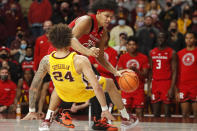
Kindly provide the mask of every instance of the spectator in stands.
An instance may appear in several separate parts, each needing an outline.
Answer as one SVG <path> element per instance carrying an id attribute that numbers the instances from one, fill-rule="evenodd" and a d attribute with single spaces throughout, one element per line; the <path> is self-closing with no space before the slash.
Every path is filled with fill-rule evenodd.
<path id="1" fill-rule="evenodd" d="M 156 10 L 152 10 L 150 14 L 151 18 L 152 16 L 153 22 L 153 26 L 154 26 L 160 31 L 164 30 L 163 29 L 162 22 L 159 20 L 158 15 Z"/>
<path id="2" fill-rule="evenodd" d="M 162 105 L 160 104 L 164 104 L 164 107 L 165 117 L 171 117 L 170 106 L 170 104 L 172 101 L 173 96 L 175 87 L 177 70 L 177 59 L 176 52 L 171 48 L 167 46 L 167 34 L 164 32 L 160 32 L 158 36 L 157 45 L 157 47 L 156 47 L 150 51 L 150 64 L 151 70 L 149 74 L 149 81 L 148 85 L 149 85 L 148 91 L 149 89 L 149 94 L 153 94 L 151 96 L 151 100 L 153 107 L 153 113 L 155 117 L 160 117 L 161 113 L 161 109 Z M 152 87 L 150 90 L 150 86 L 152 81 Z"/>
<path id="3" fill-rule="evenodd" d="M 15 3 L 10 3 L 8 7 L 5 12 L 5 19 L 4 17 L 5 22 L 5 26 L 8 33 L 7 35 L 8 35 L 7 47 L 10 47 L 11 42 L 14 40 L 17 30 L 19 27 L 23 30 L 26 30 L 27 26 L 26 28 L 27 25 L 25 24 L 23 15 L 20 8 L 20 5 Z"/>
<path id="4" fill-rule="evenodd" d="M 187 30 L 190 31 L 196 32 L 197 30 L 197 9 L 193 12 L 192 17 L 192 22 L 190 26 L 189 26 Z"/>
<path id="5" fill-rule="evenodd" d="M 155 47 L 156 39 L 157 41 L 157 36 L 159 32 L 159 30 L 153 26 L 153 20 L 151 16 L 146 16 L 145 19 L 145 25 L 137 30 L 136 34 L 136 38 L 137 37 L 139 41 L 138 42 L 139 46 L 138 50 L 142 53 L 148 56 L 150 50 L 154 48 Z"/>
<path id="6" fill-rule="evenodd" d="M 119 45 L 120 41 L 119 36 L 120 33 L 125 32 L 128 36 L 132 36 L 134 35 L 134 31 L 133 30 L 130 26 L 126 25 L 126 19 L 122 18 L 119 18 L 118 23 L 118 25 L 112 28 L 112 30 L 110 32 L 110 42 L 111 40 L 110 45 L 111 46 L 113 47 Z"/>
<path id="7" fill-rule="evenodd" d="M 140 28 L 144 26 L 144 21 L 145 17 L 144 19 L 145 15 L 145 5 L 143 4 L 139 4 L 138 6 L 137 4 L 136 12 L 135 21 L 132 25 L 132 27 L 133 25 L 136 31 Z"/>
<path id="8" fill-rule="evenodd" d="M 8 61 L 7 62 L 9 66 L 9 71 L 11 76 L 11 80 L 16 83 L 17 83 L 20 76 L 20 68 L 17 62 L 11 60 L 10 57 L 10 52 L 9 48 L 7 48 L 3 46 L 1 47 L 0 48 L 0 67 L 2 66 L 2 62 L 4 61 Z"/>
<path id="9" fill-rule="evenodd" d="M 149 4 L 147 4 L 146 9 L 146 16 L 153 14 L 152 13 L 152 11 L 156 11 L 157 15 L 159 15 L 161 11 L 161 8 L 158 2 L 158 0 L 151 0 Z"/>
<path id="10" fill-rule="evenodd" d="M 76 17 L 78 16 L 74 16 L 76 15 L 72 13 L 75 13 L 71 11 L 70 5 L 69 3 L 64 1 L 64 2 L 61 3 L 60 8 L 60 9 L 55 11 L 55 9 L 53 12 L 51 18 L 51 22 L 52 20 L 53 24 L 64 23 L 64 24 L 68 24 Z"/>
<path id="11" fill-rule="evenodd" d="M 46 21 L 45 21 L 43 25 L 43 29 L 45 33 L 41 36 L 36 39 L 36 41 L 34 51 L 34 71 L 37 71 L 40 61 L 44 56 L 48 54 L 48 49 L 50 44 L 51 44 L 48 39 L 48 32 L 51 26 L 52 26 L 52 22 L 48 20 Z"/>
<path id="12" fill-rule="evenodd" d="M 135 110 L 135 112 L 138 117 L 142 117 L 143 115 L 143 110 L 145 102 L 145 98 L 144 89 L 145 78 L 147 78 L 149 65 L 147 56 L 143 54 L 138 52 L 137 49 L 138 47 L 137 38 L 133 37 L 129 37 L 126 44 L 127 49 L 128 53 L 126 53 L 120 56 L 118 63 L 118 70 L 125 69 L 130 69 L 134 71 L 138 76 L 140 80 L 140 82 L 139 86 L 137 90 L 131 93 L 126 93 L 128 92 L 121 91 L 121 93 L 123 100 L 124 105 L 125 103 L 126 108 L 132 112 L 132 110 Z"/>
<path id="13" fill-rule="evenodd" d="M 50 20 L 52 13 L 52 7 L 49 1 L 50 0 L 34 0 L 31 5 L 29 9 L 28 16 L 28 21 L 31 28 L 32 35 L 36 38 L 39 36 L 41 36 L 43 33 L 43 25 L 44 21 L 49 20 Z"/>
<path id="14" fill-rule="evenodd" d="M 32 46 L 27 46 L 25 50 L 27 50 L 25 52 L 25 56 L 22 62 L 21 63 L 22 70 L 28 69 L 32 69 L 33 70 L 34 63 L 33 54 L 33 50 Z"/>
<path id="15" fill-rule="evenodd" d="M 19 102 L 21 105 L 22 112 L 23 114 L 28 113 L 29 97 L 29 91 L 30 85 L 33 79 L 34 73 L 35 72 L 31 69 L 30 69 L 27 68 L 23 70 L 23 73 L 22 78 L 19 79 L 18 82 L 16 95 L 15 102 L 13 103 L 17 104 Z"/>
<path id="16" fill-rule="evenodd" d="M 8 112 L 8 108 L 13 104 L 14 104 L 14 100 L 16 95 L 16 88 L 17 88 L 15 83 L 8 79 L 9 72 L 8 69 L 9 68 L 3 67 L 0 70 L 0 95 L 1 93 L 0 98 L 0 113 L 6 113 Z"/>
<path id="17" fill-rule="evenodd" d="M 177 20 L 178 30 L 178 31 L 184 35 L 187 31 L 187 29 L 190 25 L 192 21 L 190 15 L 191 17 L 190 7 L 191 6 L 188 5 L 184 6 L 184 9 L 181 17 Z"/>
<path id="18" fill-rule="evenodd" d="M 192 111 L 195 118 L 197 118 L 197 80 L 196 82 L 197 74 L 197 49 L 195 45 L 196 45 L 197 39 L 196 34 L 193 32 L 187 32 L 185 36 L 185 38 L 186 48 L 185 48 L 178 52 L 179 68 L 178 74 L 177 91 L 177 96 L 176 94 L 177 101 L 181 103 L 182 114 L 184 118 L 190 116 L 190 107 L 192 107 Z M 191 104 L 192 106 L 189 105 Z"/>
<path id="19" fill-rule="evenodd" d="M 164 23 L 162 23 L 164 31 L 165 30 L 167 30 L 171 21 L 178 18 L 178 13 L 176 9 L 173 4 L 173 0 L 166 0 L 166 4 L 164 8 L 164 10 L 163 8 L 159 16 L 160 20 Z"/>
<path id="20" fill-rule="evenodd" d="M 120 41 L 118 45 L 113 47 L 117 52 L 118 54 L 118 59 L 120 55 L 126 53 L 127 49 L 126 50 L 126 45 L 127 39 L 128 37 L 126 33 L 123 32 L 119 34 L 119 37 Z"/>
<path id="21" fill-rule="evenodd" d="M 175 50 L 177 52 L 185 47 L 184 36 L 178 31 L 177 22 L 178 21 L 174 20 L 172 22 L 171 20 L 168 30 L 168 35 L 169 35 L 167 43 L 168 43 L 168 46 Z"/>

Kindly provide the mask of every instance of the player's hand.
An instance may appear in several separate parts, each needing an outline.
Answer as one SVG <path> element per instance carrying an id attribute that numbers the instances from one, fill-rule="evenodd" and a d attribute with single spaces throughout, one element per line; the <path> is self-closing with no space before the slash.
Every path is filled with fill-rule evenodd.
<path id="1" fill-rule="evenodd" d="M 77 106 L 76 103 L 73 103 L 71 108 L 70 111 L 74 113 L 76 113 L 78 109 L 77 110 Z"/>
<path id="2" fill-rule="evenodd" d="M 98 57 L 99 55 L 100 49 L 95 47 L 92 47 L 89 49 L 88 56 Z"/>
<path id="3" fill-rule="evenodd" d="M 118 77 L 122 76 L 122 73 L 127 72 L 135 72 L 133 70 L 127 69 L 123 69 L 118 71 L 114 74 L 114 76 L 118 76 Z"/>
<path id="4" fill-rule="evenodd" d="M 39 116 L 36 112 L 30 112 L 21 120 L 36 120 L 40 117 Z"/>
<path id="5" fill-rule="evenodd" d="M 106 111 L 102 111 L 101 116 L 101 118 L 107 118 L 109 120 L 115 120 L 115 118 L 108 110 Z"/>
<path id="6" fill-rule="evenodd" d="M 44 119 L 45 115 L 46 114 L 42 112 L 38 112 L 39 119 Z"/>

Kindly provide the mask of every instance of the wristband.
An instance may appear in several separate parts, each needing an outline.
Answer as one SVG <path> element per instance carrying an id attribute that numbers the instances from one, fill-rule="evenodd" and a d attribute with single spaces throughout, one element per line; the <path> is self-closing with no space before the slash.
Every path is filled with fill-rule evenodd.
<path id="1" fill-rule="evenodd" d="M 35 112 L 35 108 L 29 108 L 29 112 Z"/>
<path id="2" fill-rule="evenodd" d="M 108 106 L 107 105 L 105 106 L 101 106 L 102 111 L 107 111 L 108 110 Z"/>

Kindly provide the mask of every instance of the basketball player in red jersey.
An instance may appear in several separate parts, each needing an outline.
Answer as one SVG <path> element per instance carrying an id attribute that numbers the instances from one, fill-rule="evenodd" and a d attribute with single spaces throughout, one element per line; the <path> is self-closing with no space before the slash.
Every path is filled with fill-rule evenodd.
<path id="1" fill-rule="evenodd" d="M 145 78 L 147 77 L 148 73 L 149 64 L 148 62 L 148 58 L 147 56 L 143 54 L 138 52 L 137 49 L 138 45 L 137 44 L 137 40 L 136 38 L 131 36 L 128 39 L 126 46 L 128 52 L 120 56 L 118 63 L 118 69 L 131 69 L 137 73 L 140 80 L 140 83 L 138 88 L 136 91 L 129 93 L 127 93 L 123 91 L 121 91 L 121 96 L 122 94 L 123 101 L 127 108 L 128 109 L 135 109 L 136 114 L 138 117 L 142 117 L 143 116 L 144 100 L 144 88 Z"/>
<path id="2" fill-rule="evenodd" d="M 150 91 L 150 83 L 152 80 L 152 93 L 151 98 L 153 105 L 153 112 L 155 117 L 160 117 L 161 111 L 161 103 L 162 101 L 164 105 L 165 117 L 169 117 L 171 116 L 170 109 L 171 98 L 173 97 L 173 92 L 176 80 L 176 76 L 177 60 L 176 52 L 172 49 L 167 46 L 166 42 L 167 38 L 167 34 L 163 32 L 160 32 L 158 36 L 158 41 L 157 39 L 158 46 L 150 51 L 150 62 L 151 70 L 149 78 L 149 93 Z"/>
<path id="3" fill-rule="evenodd" d="M 192 104 L 192 108 L 193 112 L 195 118 L 197 118 L 197 49 L 195 45 L 197 40 L 194 32 L 187 32 L 185 36 L 185 38 L 186 48 L 185 48 L 178 52 L 179 67 L 178 78 L 178 85 L 177 83 L 178 91 L 177 100 L 181 102 L 181 106 L 182 112 L 183 117 L 189 117 L 190 113 L 189 111 L 190 103 Z"/>

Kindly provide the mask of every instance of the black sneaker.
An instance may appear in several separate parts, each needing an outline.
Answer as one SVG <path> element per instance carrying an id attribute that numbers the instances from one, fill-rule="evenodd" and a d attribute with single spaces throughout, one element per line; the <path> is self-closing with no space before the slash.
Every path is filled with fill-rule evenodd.
<path id="1" fill-rule="evenodd" d="M 118 128 L 115 126 L 111 124 L 107 123 L 107 119 L 105 118 L 100 120 L 96 120 L 96 117 L 94 117 L 94 123 L 92 127 L 93 130 L 97 130 L 112 131 L 118 131 Z"/>

